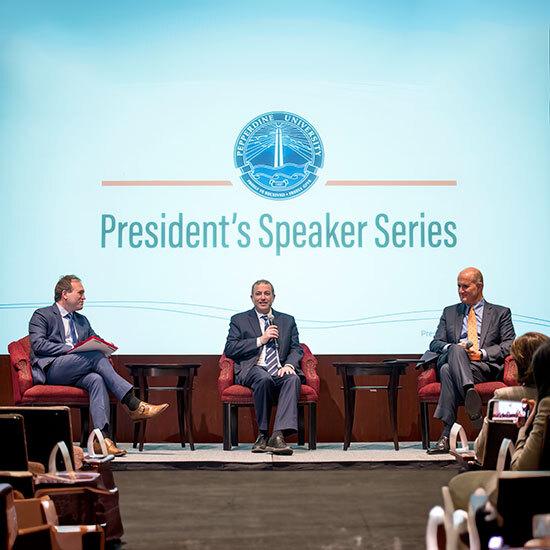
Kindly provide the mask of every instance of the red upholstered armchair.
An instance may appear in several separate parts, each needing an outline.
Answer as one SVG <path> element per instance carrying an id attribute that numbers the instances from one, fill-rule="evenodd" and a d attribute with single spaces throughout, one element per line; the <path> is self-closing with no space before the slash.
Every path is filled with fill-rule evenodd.
<path id="1" fill-rule="evenodd" d="M 420 374 L 417 381 L 417 391 L 420 407 L 420 413 L 422 440 L 422 445 L 425 450 L 429 447 L 429 404 L 437 404 L 439 399 L 441 388 L 441 383 L 437 381 L 435 368 L 430 368 Z M 475 385 L 475 388 L 481 397 L 483 404 L 486 404 L 493 396 L 495 390 L 504 387 L 517 385 L 517 367 L 515 361 L 511 356 L 507 356 L 504 363 L 502 380 L 480 383 Z"/>
<path id="2" fill-rule="evenodd" d="M 81 445 L 85 446 L 89 431 L 89 397 L 86 391 L 77 387 L 67 386 L 33 384 L 30 360 L 30 340 L 28 336 L 13 342 L 8 345 L 11 369 L 14 405 L 39 406 L 66 406 L 79 409 L 81 424 Z M 115 438 L 117 422 L 116 417 L 116 400 L 111 397 L 111 417 L 113 438 Z"/>
<path id="3" fill-rule="evenodd" d="M 238 446 L 238 407 L 254 407 L 251 389 L 234 383 L 234 362 L 223 354 L 219 361 L 220 371 L 218 381 L 218 389 L 223 411 L 223 450 L 231 450 L 232 445 Z M 308 445 L 310 450 L 316 449 L 317 436 L 316 431 L 316 408 L 319 397 L 320 387 L 320 382 L 317 372 L 317 360 L 306 344 L 300 343 L 304 353 L 301 363 L 301 367 L 307 382 L 302 384 L 298 410 L 298 444 L 303 446 L 305 442 L 304 429 L 304 409 L 308 407 Z"/>

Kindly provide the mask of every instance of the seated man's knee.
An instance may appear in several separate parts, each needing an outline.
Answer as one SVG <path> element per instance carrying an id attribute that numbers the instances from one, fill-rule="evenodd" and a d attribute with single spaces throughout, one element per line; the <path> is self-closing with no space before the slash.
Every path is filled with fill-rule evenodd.
<path id="1" fill-rule="evenodd" d="M 270 388 L 274 386 L 274 383 L 272 377 L 266 373 L 266 376 L 262 376 L 257 378 L 254 383 L 254 387 L 258 389 L 266 389 Z"/>
<path id="2" fill-rule="evenodd" d="M 93 365 L 97 365 L 101 360 L 105 358 L 105 356 L 102 352 L 98 351 L 90 351 L 80 354 L 79 354 Z"/>
<path id="3" fill-rule="evenodd" d="M 301 382 L 299 376 L 295 375 L 285 375 L 284 378 L 283 382 L 286 384 L 294 386 L 300 386 Z"/>
<path id="4" fill-rule="evenodd" d="M 95 373 L 91 373 L 86 376 L 84 380 L 85 384 L 84 384 L 88 391 L 97 390 L 102 390 L 105 385 L 103 378 L 99 374 Z"/>
<path id="5" fill-rule="evenodd" d="M 466 357 L 467 359 L 467 354 L 466 350 L 462 347 L 456 344 L 453 344 L 449 347 L 448 352 L 448 357 L 449 361 L 452 361 L 459 357 Z"/>
<path id="6" fill-rule="evenodd" d="M 450 375 L 450 367 L 448 363 L 444 363 L 439 369 L 439 375 L 440 379 L 448 378 Z"/>

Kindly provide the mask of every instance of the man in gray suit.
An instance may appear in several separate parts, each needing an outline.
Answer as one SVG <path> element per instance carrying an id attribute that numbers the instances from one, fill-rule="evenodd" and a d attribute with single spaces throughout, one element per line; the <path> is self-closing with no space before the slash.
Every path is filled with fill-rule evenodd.
<path id="1" fill-rule="evenodd" d="M 54 294 L 55 303 L 51 306 L 35 310 L 29 324 L 29 332 L 31 347 L 31 361 L 33 380 L 35 384 L 45 384 L 75 386 L 85 390 L 89 393 L 91 414 L 94 427 L 101 429 L 106 438 L 107 449 L 109 453 L 120 457 L 127 452 L 117 447 L 110 438 L 110 406 L 108 392 L 111 392 L 125 407 L 132 421 L 142 420 L 154 417 L 166 409 L 168 404 L 152 405 L 139 400 L 134 396 L 133 387 L 129 382 L 116 373 L 107 357 L 100 351 L 79 352 L 69 353 L 78 343 L 92 336 L 96 336 L 87 318 L 76 312 L 83 308 L 85 299 L 85 291 L 80 279 L 74 275 L 66 275 L 59 280 L 55 287 Z"/>
<path id="2" fill-rule="evenodd" d="M 293 317 L 270 309 L 275 297 L 273 286 L 268 280 L 258 280 L 252 285 L 251 298 L 255 308 L 232 316 L 224 354 L 235 361 L 235 383 L 252 388 L 259 433 L 251 452 L 271 452 L 275 454 L 292 454 L 292 450 L 286 443 L 284 438 L 297 432 L 297 419 L 301 382 L 304 377 L 300 367 L 300 361 L 303 355 L 299 342 L 298 331 Z M 274 402 L 278 402 L 273 432 L 269 438 L 269 427 L 272 408 Z"/>
<path id="3" fill-rule="evenodd" d="M 501 372 L 505 358 L 509 353 L 515 335 L 510 309 L 486 302 L 483 297 L 483 276 L 477 268 L 469 267 L 459 273 L 457 281 L 460 304 L 445 307 L 433 340 L 430 344 L 430 351 L 437 354 L 437 366 L 441 383 L 441 392 L 434 416 L 443 422 L 443 430 L 440 438 L 434 447 L 428 450 L 428 454 L 446 453 L 449 449 L 449 433 L 456 419 L 457 409 L 460 403 L 464 403 L 468 414 L 474 426 L 480 429 L 482 422 L 482 403 L 479 395 L 474 388 L 474 384 L 495 379 Z"/>

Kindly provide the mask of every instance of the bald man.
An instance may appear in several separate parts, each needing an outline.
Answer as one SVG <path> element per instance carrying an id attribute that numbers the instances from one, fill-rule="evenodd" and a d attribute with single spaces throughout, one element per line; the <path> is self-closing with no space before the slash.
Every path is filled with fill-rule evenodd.
<path id="1" fill-rule="evenodd" d="M 428 450 L 429 455 L 449 452 L 449 433 L 456 419 L 457 407 L 463 402 L 474 426 L 480 430 L 482 421 L 482 403 L 479 395 L 474 388 L 474 384 L 496 379 L 502 370 L 505 358 L 509 353 L 515 334 L 509 308 L 488 303 L 483 296 L 484 283 L 482 274 L 477 268 L 469 267 L 458 273 L 457 283 L 460 303 L 445 308 L 442 315 L 434 338 L 430 344 L 430 351 L 438 354 L 437 366 L 441 387 L 440 397 L 434 415 L 444 423 L 442 433 L 436 445 Z"/>

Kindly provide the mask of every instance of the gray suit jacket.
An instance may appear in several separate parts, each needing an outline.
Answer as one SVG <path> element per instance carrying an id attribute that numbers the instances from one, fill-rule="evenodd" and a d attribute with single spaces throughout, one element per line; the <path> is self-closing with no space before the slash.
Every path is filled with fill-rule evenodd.
<path id="1" fill-rule="evenodd" d="M 57 304 L 35 310 L 29 323 L 29 332 L 31 347 L 31 364 L 34 384 L 44 384 L 46 379 L 44 370 L 55 358 L 65 354 L 72 348 L 65 343 L 65 332 L 62 319 Z M 96 335 L 85 316 L 75 312 L 74 319 L 79 342 L 89 337 Z"/>
<path id="2" fill-rule="evenodd" d="M 505 357 L 509 354 L 511 345 L 515 337 L 515 332 L 512 322 L 510 309 L 505 307 L 485 302 L 480 336 L 479 347 L 487 352 L 487 358 L 483 362 L 490 365 L 493 370 L 501 371 Z M 447 362 L 447 352 L 443 349 L 446 344 L 459 344 L 464 317 L 468 308 L 465 304 L 459 303 L 445 308 L 442 315 L 434 337 L 429 347 L 430 351 L 438 355 L 437 365 L 440 366 Z"/>
<path id="3" fill-rule="evenodd" d="M 257 338 L 262 335 L 255 308 L 245 312 L 234 315 L 230 321 L 229 331 L 225 347 L 224 354 L 235 362 L 235 375 L 245 375 L 248 370 L 257 364 L 262 348 L 256 346 Z M 274 316 L 273 323 L 277 326 L 279 331 L 278 348 L 279 358 L 282 365 L 290 363 L 303 381 L 304 378 L 300 365 L 303 353 L 299 343 L 299 336 L 295 321 L 292 316 L 272 310 Z"/>

